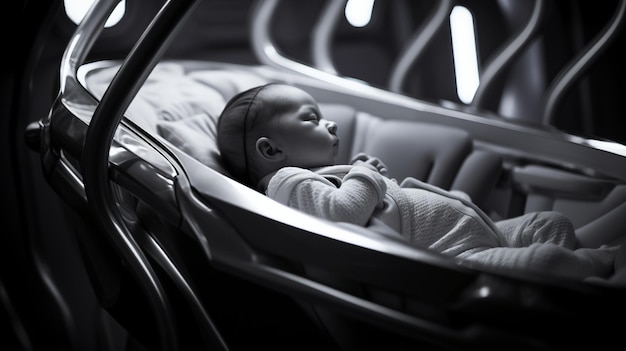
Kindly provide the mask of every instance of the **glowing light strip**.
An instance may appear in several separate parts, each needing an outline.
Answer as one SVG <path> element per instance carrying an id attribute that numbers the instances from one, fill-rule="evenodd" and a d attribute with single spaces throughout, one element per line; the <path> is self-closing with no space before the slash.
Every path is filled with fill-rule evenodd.
<path id="1" fill-rule="evenodd" d="M 473 18 L 473 16 L 467 8 L 460 6 L 455 6 L 452 10 L 450 16 L 450 22 L 454 63 L 458 97 L 464 103 L 469 103 L 472 101 L 479 84 L 479 78 L 477 54 Z"/>

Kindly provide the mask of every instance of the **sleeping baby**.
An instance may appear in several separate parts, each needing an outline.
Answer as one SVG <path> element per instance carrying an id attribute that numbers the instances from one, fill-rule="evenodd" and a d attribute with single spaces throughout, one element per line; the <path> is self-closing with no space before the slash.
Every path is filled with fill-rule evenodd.
<path id="1" fill-rule="evenodd" d="M 579 248 L 572 223 L 560 213 L 550 211 L 536 212 L 495 222 L 487 216 L 463 193 L 448 191 L 409 177 L 400 183 L 386 176 L 386 166 L 377 158 L 360 153 L 348 165 L 336 165 L 335 160 L 339 146 L 339 139 L 336 134 L 337 126 L 334 122 L 323 119 L 316 101 L 306 92 L 290 85 L 271 83 L 244 91 L 231 98 L 220 115 L 217 132 L 218 147 L 226 168 L 236 179 L 285 205 L 325 219 L 365 226 L 376 218 L 400 234 L 411 244 L 476 264 L 554 274 L 577 279 L 592 277 L 608 278 L 614 272 L 620 247 Z"/>

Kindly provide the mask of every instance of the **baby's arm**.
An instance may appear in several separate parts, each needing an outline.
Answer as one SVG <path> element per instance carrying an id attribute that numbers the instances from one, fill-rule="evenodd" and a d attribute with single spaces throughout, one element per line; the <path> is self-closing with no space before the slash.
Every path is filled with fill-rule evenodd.
<path id="1" fill-rule="evenodd" d="M 295 208 L 316 216 L 334 221 L 347 222 L 363 226 L 368 222 L 377 207 L 382 206 L 386 190 L 386 185 L 381 175 L 365 167 L 354 166 L 343 179 L 342 184 L 338 187 L 317 173 L 305 169 L 290 167 L 281 169 L 273 176 L 268 185 L 267 195 L 272 198 L 290 207 Z"/>

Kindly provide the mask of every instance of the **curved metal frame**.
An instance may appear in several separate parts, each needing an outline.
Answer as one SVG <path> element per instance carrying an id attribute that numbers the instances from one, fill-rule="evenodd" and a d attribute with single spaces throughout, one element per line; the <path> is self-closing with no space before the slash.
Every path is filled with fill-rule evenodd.
<path id="1" fill-rule="evenodd" d="M 509 43 L 505 45 L 503 49 L 488 62 L 480 75 L 480 83 L 476 91 L 473 99 L 471 105 L 479 108 L 484 107 L 484 101 L 493 84 L 502 73 L 507 66 L 513 63 L 515 57 L 519 55 L 530 43 L 537 35 L 541 27 L 545 11 L 545 4 L 544 0 L 536 0 L 530 17 L 526 25 L 517 35 L 515 35 Z"/>
<path id="2" fill-rule="evenodd" d="M 597 58 L 610 43 L 618 33 L 623 23 L 626 11 L 626 0 L 620 0 L 616 10 L 611 20 L 587 47 L 562 70 L 553 81 L 547 92 L 543 110 L 543 124 L 547 126 L 551 126 L 553 122 L 555 111 L 561 99 L 569 87 L 594 63 Z"/>
<path id="3" fill-rule="evenodd" d="M 333 63 L 332 56 L 330 52 L 332 45 L 332 36 L 341 15 L 341 9 L 346 5 L 346 0 L 328 0 L 319 19 L 316 23 L 313 30 L 313 36 L 311 52 L 312 52 L 313 65 L 323 71 L 336 75 L 338 73 Z"/>
<path id="4" fill-rule="evenodd" d="M 259 61 L 263 64 L 291 72 L 295 72 L 299 75 L 312 78 L 316 80 L 329 83 L 335 86 L 340 90 L 345 91 L 352 91 L 358 94 L 373 98 L 382 96 L 390 101 L 401 105 L 406 106 L 409 100 L 411 105 L 415 105 L 416 101 L 391 92 L 369 86 L 353 80 L 344 78 L 301 63 L 297 62 L 286 57 L 277 51 L 270 34 L 271 22 L 280 0 L 262 0 L 257 3 L 252 15 L 250 30 L 251 43 L 254 52 Z M 420 104 L 422 108 L 427 108 L 426 104 Z"/>
<path id="5" fill-rule="evenodd" d="M 177 29 L 198 4 L 200 0 L 178 0 L 167 2 L 148 28 L 137 45 L 131 52 L 93 113 L 84 140 L 83 150 L 81 163 L 85 196 L 93 216 L 107 234 L 148 298 L 160 336 L 160 345 L 163 350 L 177 350 L 179 343 L 172 317 L 173 313 L 167 296 L 151 264 L 127 227 L 117 207 L 110 185 L 109 157 L 114 134 L 128 106 L 167 46 Z M 94 2 L 84 19 L 77 28 L 63 57 L 61 67 L 61 97 L 65 94 L 77 94 L 81 89 L 76 78 L 77 70 L 83 63 L 89 51 L 104 26 L 106 20 L 117 4 L 118 0 L 99 0 Z"/>
<path id="6" fill-rule="evenodd" d="M 399 59 L 393 68 L 389 83 L 389 90 L 396 92 L 401 93 L 403 84 L 410 69 L 424 52 L 424 50 L 432 40 L 434 36 L 442 27 L 448 19 L 455 0 L 441 0 L 433 10 L 423 26 L 417 29 L 409 46 L 404 49 Z"/>

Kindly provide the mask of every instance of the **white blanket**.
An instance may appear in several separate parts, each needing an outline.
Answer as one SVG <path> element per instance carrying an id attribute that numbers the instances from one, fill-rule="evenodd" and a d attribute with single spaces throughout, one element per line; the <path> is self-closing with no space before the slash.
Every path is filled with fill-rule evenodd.
<path id="1" fill-rule="evenodd" d="M 186 71 L 185 66 L 176 62 L 162 62 L 157 64 L 129 106 L 127 114 L 135 122 L 150 131 L 155 131 L 157 124 L 161 121 L 179 121 L 202 113 L 215 118 L 220 114 L 227 101 L 235 94 L 243 90 L 266 83 L 265 80 L 249 72 L 240 71 L 206 70 Z M 120 66 L 116 65 L 88 74 L 87 79 L 88 89 L 98 98 L 102 97 Z"/>

